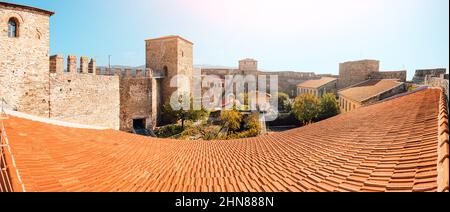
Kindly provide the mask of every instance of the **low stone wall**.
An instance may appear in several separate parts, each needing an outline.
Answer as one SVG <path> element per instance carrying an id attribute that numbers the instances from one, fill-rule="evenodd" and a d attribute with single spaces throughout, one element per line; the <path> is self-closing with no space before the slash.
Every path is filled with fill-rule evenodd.
<path id="1" fill-rule="evenodd" d="M 407 71 L 385 71 L 381 72 L 374 72 L 370 74 L 368 78 L 371 79 L 397 79 L 403 82 L 406 82 L 407 78 Z"/>

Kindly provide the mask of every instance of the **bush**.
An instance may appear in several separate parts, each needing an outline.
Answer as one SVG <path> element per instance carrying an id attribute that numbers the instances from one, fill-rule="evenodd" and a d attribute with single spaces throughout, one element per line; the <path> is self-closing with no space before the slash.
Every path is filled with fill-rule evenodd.
<path id="1" fill-rule="evenodd" d="M 297 119 L 304 125 L 311 123 L 318 118 L 319 114 L 320 101 L 314 95 L 310 94 L 302 94 L 296 98 L 293 107 L 293 112 Z"/>
<path id="2" fill-rule="evenodd" d="M 203 140 L 212 140 L 217 139 L 219 131 L 220 131 L 220 126 L 208 126 L 204 128 L 202 128 L 202 132 Z"/>
<path id="3" fill-rule="evenodd" d="M 335 95 L 331 93 L 326 93 L 328 94 L 323 95 L 321 99 L 320 100 L 320 106 L 319 111 L 320 109 L 319 119 L 322 120 L 327 119 L 334 116 L 338 115 L 340 112 L 340 110 L 338 102 Z"/>
<path id="4" fill-rule="evenodd" d="M 224 124 L 222 125 L 230 130 L 228 131 L 230 131 L 234 132 L 239 130 L 241 127 L 242 118 L 242 114 L 235 109 L 231 110 L 226 110 L 222 111 L 220 117 L 220 121 Z"/>
<path id="5" fill-rule="evenodd" d="M 157 134 L 158 137 L 163 138 L 167 138 L 172 137 L 179 134 L 183 132 L 183 127 L 179 125 L 175 124 L 173 125 L 169 125 L 159 128 L 159 129 L 156 134 Z"/>
<path id="6" fill-rule="evenodd" d="M 201 133 L 199 128 L 197 127 L 188 127 L 182 132 L 180 137 L 181 139 L 192 140 L 197 140 L 201 137 Z"/>
<path id="7" fill-rule="evenodd" d="M 257 113 L 251 114 L 253 115 L 248 116 L 245 122 L 246 122 L 245 130 L 249 132 L 249 136 L 247 137 L 255 136 L 259 135 L 261 131 L 261 127 L 259 119 L 259 115 Z"/>

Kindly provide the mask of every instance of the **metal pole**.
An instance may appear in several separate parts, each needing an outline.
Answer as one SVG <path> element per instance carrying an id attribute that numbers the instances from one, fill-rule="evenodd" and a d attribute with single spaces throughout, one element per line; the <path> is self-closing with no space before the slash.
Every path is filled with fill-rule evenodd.
<path id="1" fill-rule="evenodd" d="M 113 55 L 108 55 L 109 61 L 109 69 L 111 69 L 111 56 Z"/>

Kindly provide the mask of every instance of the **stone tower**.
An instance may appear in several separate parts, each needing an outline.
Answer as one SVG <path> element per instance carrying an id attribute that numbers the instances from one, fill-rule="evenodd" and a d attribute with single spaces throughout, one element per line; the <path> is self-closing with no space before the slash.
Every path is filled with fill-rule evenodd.
<path id="1" fill-rule="evenodd" d="M 360 61 L 353 61 L 341 63 L 339 69 L 339 74 L 340 76 L 338 85 L 339 89 L 345 88 L 362 82 L 368 79 L 371 73 L 380 72 L 380 61 L 374 60 L 362 60 Z"/>
<path id="2" fill-rule="evenodd" d="M 256 74 L 258 70 L 258 62 L 256 60 L 252 59 L 244 59 L 239 61 L 239 69 L 242 73 L 243 74 Z"/>
<path id="3" fill-rule="evenodd" d="M 178 89 L 170 86 L 172 78 L 178 75 L 183 75 L 187 77 L 187 80 L 179 80 L 175 83 L 187 92 L 191 92 L 193 73 L 193 43 L 179 36 L 167 36 L 159 38 L 146 40 L 146 67 L 151 69 L 156 72 L 161 72 L 165 73 L 165 77 L 161 79 L 157 80 L 161 103 L 164 104 L 170 102 L 171 95 Z"/>
<path id="4" fill-rule="evenodd" d="M 13 109 L 18 111 L 41 116 L 48 116 L 49 100 L 49 48 L 49 19 L 53 12 L 27 6 L 13 4 L 0 1 L 0 98 L 4 98 L 8 105 Z"/>

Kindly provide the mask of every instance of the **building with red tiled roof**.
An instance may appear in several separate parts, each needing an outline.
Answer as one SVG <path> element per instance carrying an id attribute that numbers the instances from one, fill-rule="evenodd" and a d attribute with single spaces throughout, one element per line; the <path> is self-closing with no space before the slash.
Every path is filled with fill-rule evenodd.
<path id="1" fill-rule="evenodd" d="M 405 83 L 399 81 L 394 79 L 376 79 L 372 80 L 368 80 L 350 87 L 342 90 L 338 92 L 339 96 L 339 102 L 340 108 L 342 112 L 348 112 L 361 107 L 365 105 L 371 104 L 384 99 L 391 97 L 395 95 L 406 91 Z"/>
<path id="2" fill-rule="evenodd" d="M 307 93 L 314 94 L 315 96 L 319 98 L 323 96 L 324 94 L 329 93 L 335 93 L 336 95 L 337 89 L 337 78 L 327 77 L 322 77 L 319 79 L 313 80 L 309 80 L 305 82 L 301 83 L 297 85 L 297 95 L 299 95 Z"/>
<path id="3" fill-rule="evenodd" d="M 303 128 L 248 139 L 221 141 L 187 141 L 155 139 L 112 130 L 100 130 L 63 127 L 11 116 L 4 121 L 5 128 L 2 132 L 2 150 L 6 159 L 6 169 L 14 191 L 205 191 L 219 192 L 244 191 L 353 191 L 358 192 L 409 191 L 449 191 L 449 136 L 447 109 L 441 89 L 426 89 L 387 101 L 361 108 Z"/>

